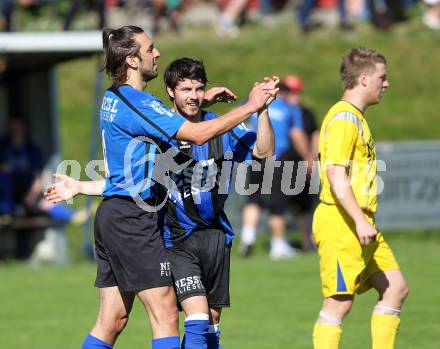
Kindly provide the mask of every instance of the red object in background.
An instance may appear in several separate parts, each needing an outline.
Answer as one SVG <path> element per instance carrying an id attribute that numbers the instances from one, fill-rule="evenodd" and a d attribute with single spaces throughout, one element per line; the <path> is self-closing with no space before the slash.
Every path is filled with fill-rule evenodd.
<path id="1" fill-rule="evenodd" d="M 317 7 L 323 9 L 335 8 L 337 5 L 337 1 L 339 0 L 317 0 Z"/>
<path id="2" fill-rule="evenodd" d="M 247 9 L 259 9 L 260 4 L 259 1 L 260 0 L 249 0 L 248 2 Z"/>
<path id="3" fill-rule="evenodd" d="M 252 10 L 259 9 L 260 5 L 260 0 L 249 0 L 247 4 L 246 8 Z M 228 3 L 234 0 L 220 0 L 220 1 L 216 3 L 219 3 L 221 8 L 225 8 Z"/>
<path id="4" fill-rule="evenodd" d="M 304 85 L 302 78 L 297 75 L 293 74 L 289 74 L 282 78 L 281 82 L 288 88 L 292 91 L 299 93 L 301 92 L 303 88 L 303 83 Z"/>
<path id="5" fill-rule="evenodd" d="M 228 3 L 230 1 L 228 0 L 221 0 L 217 1 L 218 6 L 222 9 L 224 9 Z"/>
<path id="6" fill-rule="evenodd" d="M 105 0 L 105 6 L 106 8 L 111 7 L 118 7 L 119 3 L 119 1 L 117 0 Z"/>

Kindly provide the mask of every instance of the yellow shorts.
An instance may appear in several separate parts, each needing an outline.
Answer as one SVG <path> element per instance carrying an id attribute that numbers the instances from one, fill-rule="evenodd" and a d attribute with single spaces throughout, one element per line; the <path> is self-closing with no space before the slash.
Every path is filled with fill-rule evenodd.
<path id="1" fill-rule="evenodd" d="M 375 272 L 390 270 L 399 270 L 399 267 L 390 248 L 379 231 L 376 241 L 368 245 L 362 246 L 357 237 L 354 222 L 343 209 L 339 206 L 320 203 L 315 211 L 313 221 L 313 231 L 320 258 L 320 271 L 323 294 L 325 298 L 336 295 L 353 295 L 355 292 L 359 294 L 365 292 L 372 286 L 368 284 L 368 280 Z M 375 222 L 373 213 L 364 212 L 366 217 L 373 225 Z"/>

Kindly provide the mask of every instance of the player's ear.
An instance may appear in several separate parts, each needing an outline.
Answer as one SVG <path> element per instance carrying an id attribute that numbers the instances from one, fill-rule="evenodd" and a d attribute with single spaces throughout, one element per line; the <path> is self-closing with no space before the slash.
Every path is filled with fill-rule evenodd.
<path id="1" fill-rule="evenodd" d="M 363 87 L 367 86 L 368 80 L 368 74 L 364 72 L 362 72 L 359 77 L 359 82 Z"/>
<path id="2" fill-rule="evenodd" d="M 129 67 L 133 69 L 137 69 L 138 67 L 138 57 L 136 56 L 127 56 L 125 59 L 126 62 Z"/>
<path id="3" fill-rule="evenodd" d="M 174 92 L 172 88 L 168 86 L 166 86 L 166 89 L 168 94 L 170 98 L 174 99 Z"/>

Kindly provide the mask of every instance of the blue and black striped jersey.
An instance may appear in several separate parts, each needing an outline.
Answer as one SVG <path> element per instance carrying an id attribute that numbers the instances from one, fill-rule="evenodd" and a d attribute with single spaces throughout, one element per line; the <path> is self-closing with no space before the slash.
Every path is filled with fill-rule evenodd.
<path id="1" fill-rule="evenodd" d="M 224 211 L 224 205 L 229 193 L 232 174 L 232 169 L 234 162 L 241 162 L 252 159 L 252 152 L 256 138 L 256 133 L 247 129 L 243 123 L 232 130 L 201 145 L 197 145 L 186 142 L 173 140 L 169 143 L 188 159 L 192 159 L 191 163 L 181 172 L 171 174 L 171 178 L 176 185 L 168 190 L 168 202 L 165 220 L 164 235 L 165 246 L 169 248 L 173 246 L 173 242 L 181 240 L 190 235 L 193 231 L 210 228 L 222 229 L 226 235 L 226 243 L 230 244 L 235 235 Z M 203 112 L 202 120 L 214 119 L 218 116 L 209 112 Z"/>
<path id="2" fill-rule="evenodd" d="M 154 199 L 157 183 L 152 179 L 153 167 L 159 146 L 163 143 L 167 144 L 185 121 L 183 117 L 171 111 L 158 99 L 152 95 L 138 90 L 128 85 L 124 85 L 119 87 L 113 86 L 105 92 L 100 112 L 100 120 L 103 152 L 106 174 L 106 185 L 102 196 L 126 196 L 137 197 L 143 200 Z"/>

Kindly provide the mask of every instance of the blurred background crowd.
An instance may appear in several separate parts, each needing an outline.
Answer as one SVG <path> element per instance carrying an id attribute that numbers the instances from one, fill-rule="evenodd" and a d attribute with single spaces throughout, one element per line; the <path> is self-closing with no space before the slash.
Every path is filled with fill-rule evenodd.
<path id="1" fill-rule="evenodd" d="M 235 38 L 239 36 L 241 26 L 251 23 L 260 23 L 269 25 L 281 20 L 290 21 L 306 34 L 313 30 L 330 25 L 338 25 L 341 30 L 356 30 L 356 26 L 361 22 L 367 22 L 379 29 L 386 29 L 394 24 L 408 19 L 408 12 L 417 5 L 421 10 L 423 23 L 431 29 L 440 29 L 440 0 L 375 0 L 0 0 L 0 28 L 4 31 L 20 31 L 26 29 L 18 17 L 36 19 L 43 13 L 56 17 L 61 24 L 59 29 L 64 30 L 102 28 L 107 25 L 116 27 L 130 18 L 134 24 L 142 24 L 152 33 L 157 33 L 163 30 L 172 30 L 178 32 L 188 25 L 208 24 L 213 26 L 218 37 Z M 79 20 L 77 15 L 86 13 L 90 21 Z"/>

